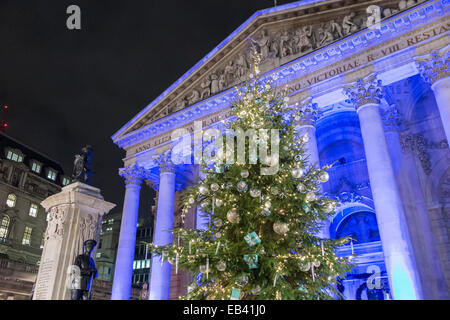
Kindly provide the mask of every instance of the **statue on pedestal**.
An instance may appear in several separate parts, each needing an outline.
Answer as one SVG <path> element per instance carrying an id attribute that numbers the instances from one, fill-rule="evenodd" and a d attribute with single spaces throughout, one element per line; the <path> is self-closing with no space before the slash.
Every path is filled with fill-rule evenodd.
<path id="1" fill-rule="evenodd" d="M 97 277 L 97 271 L 94 260 L 91 258 L 91 254 L 96 244 L 96 240 L 85 240 L 83 248 L 83 253 L 77 256 L 73 265 L 79 268 L 79 273 L 74 279 L 71 291 L 71 300 L 92 300 L 92 291 L 93 279 Z"/>
<path id="2" fill-rule="evenodd" d="M 85 183 L 89 183 L 92 172 L 91 157 L 92 157 L 93 149 L 90 145 L 85 145 L 87 146 L 83 147 L 80 154 L 75 155 L 74 166 L 72 174 L 72 181 L 79 181 Z"/>

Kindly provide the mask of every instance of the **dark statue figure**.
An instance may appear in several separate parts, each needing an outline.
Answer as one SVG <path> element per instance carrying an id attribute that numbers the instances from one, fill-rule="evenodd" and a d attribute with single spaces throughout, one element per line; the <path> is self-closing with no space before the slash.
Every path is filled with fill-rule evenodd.
<path id="1" fill-rule="evenodd" d="M 74 166 L 72 174 L 72 181 L 79 181 L 85 183 L 90 183 L 90 177 L 92 172 L 91 157 L 93 152 L 93 148 L 89 145 L 87 145 L 81 149 L 81 154 L 75 154 Z"/>
<path id="2" fill-rule="evenodd" d="M 72 282 L 71 297 L 72 300 L 92 300 L 92 289 L 93 279 L 97 277 L 97 271 L 94 260 L 91 258 L 91 254 L 96 244 L 96 240 L 85 240 L 83 247 L 83 253 L 77 256 L 74 263 L 75 266 L 78 267 L 79 272 L 75 277 Z"/>

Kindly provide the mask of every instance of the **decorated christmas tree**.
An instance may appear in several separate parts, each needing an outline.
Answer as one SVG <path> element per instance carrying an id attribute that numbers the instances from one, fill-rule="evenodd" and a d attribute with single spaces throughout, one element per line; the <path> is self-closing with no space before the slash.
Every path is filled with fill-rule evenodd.
<path id="1" fill-rule="evenodd" d="M 322 239 L 318 236 L 325 220 L 334 213 L 336 202 L 322 196 L 320 184 L 328 180 L 327 166 L 319 169 L 316 164 L 310 165 L 304 147 L 307 135 L 299 136 L 296 127 L 302 116 L 297 105 L 290 105 L 286 90 L 278 93 L 274 88 L 275 77 L 268 79 L 259 76 L 259 58 L 256 52 L 250 79 L 237 89 L 237 97 L 232 109 L 234 115 L 221 133 L 221 138 L 209 141 L 216 148 L 210 148 L 212 157 L 201 161 L 205 175 L 201 181 L 187 190 L 183 199 L 183 216 L 192 207 L 199 206 L 208 222 L 205 230 L 179 228 L 172 231 L 175 243 L 160 247 L 152 246 L 151 251 L 169 261 L 174 268 L 188 270 L 194 276 L 183 299 L 330 299 L 338 297 L 336 282 L 350 267 L 349 260 L 335 256 L 335 249 L 349 240 Z"/>

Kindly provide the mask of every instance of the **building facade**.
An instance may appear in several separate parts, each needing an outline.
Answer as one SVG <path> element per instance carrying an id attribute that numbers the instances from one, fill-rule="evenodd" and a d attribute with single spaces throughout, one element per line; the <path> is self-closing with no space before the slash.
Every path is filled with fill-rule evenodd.
<path id="1" fill-rule="evenodd" d="M 304 117 L 298 131 L 308 135 L 307 149 L 310 163 L 324 165 L 335 164 L 330 171 L 330 179 L 323 187 L 323 193 L 341 203 L 324 229 L 324 235 L 335 238 L 351 235 L 355 241 L 337 251 L 342 256 L 355 255 L 354 261 L 357 266 L 342 282 L 340 289 L 346 299 L 448 299 L 450 284 L 450 153 L 448 144 L 450 133 L 449 0 L 407 1 L 305 0 L 257 12 L 156 99 L 112 136 L 113 141 L 126 151 L 123 168 L 118 171 L 125 181 L 125 197 L 114 276 L 112 299 L 130 299 L 140 191 L 144 179 L 157 191 L 157 203 L 154 244 L 163 245 L 174 241 L 169 231 L 180 222 L 180 198 L 185 188 L 195 182 L 201 174 L 195 164 L 175 164 L 167 156 L 178 141 L 180 134 L 191 134 L 194 139 L 202 139 L 202 132 L 208 128 L 221 128 L 222 121 L 231 117 L 230 108 L 236 95 L 235 87 L 250 77 L 251 46 L 256 46 L 262 58 L 261 78 L 276 78 L 276 87 L 289 89 L 289 102 L 302 109 Z M 183 294 L 189 275 L 174 272 L 168 262 L 160 263 L 159 257 L 152 257 L 149 299 L 168 299 Z M 196 209 L 186 215 L 184 226 L 188 228 L 202 228 Z M 367 285 L 370 277 L 378 279 L 379 285 L 374 288 Z"/>
<path id="2" fill-rule="evenodd" d="M 21 299 L 28 298 L 35 280 L 43 247 L 44 236 L 47 224 L 47 214 L 39 203 L 49 196 L 59 192 L 63 186 L 69 183 L 69 177 L 65 175 L 63 170 L 57 162 L 8 136 L 0 132 L 0 266 L 0 299 Z"/>

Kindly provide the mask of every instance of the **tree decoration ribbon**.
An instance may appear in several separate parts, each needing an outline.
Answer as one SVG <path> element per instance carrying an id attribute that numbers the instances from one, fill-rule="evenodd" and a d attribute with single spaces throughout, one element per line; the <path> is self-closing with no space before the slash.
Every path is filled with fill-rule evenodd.
<path id="1" fill-rule="evenodd" d="M 248 254 L 244 255 L 244 260 L 248 265 L 250 269 L 257 269 L 258 267 L 258 254 Z"/>
<path id="2" fill-rule="evenodd" d="M 261 243 L 261 239 L 259 237 L 256 233 L 257 232 L 251 232 L 251 233 L 244 236 L 244 240 L 246 241 L 249 246 L 253 246 L 258 244 Z"/>

